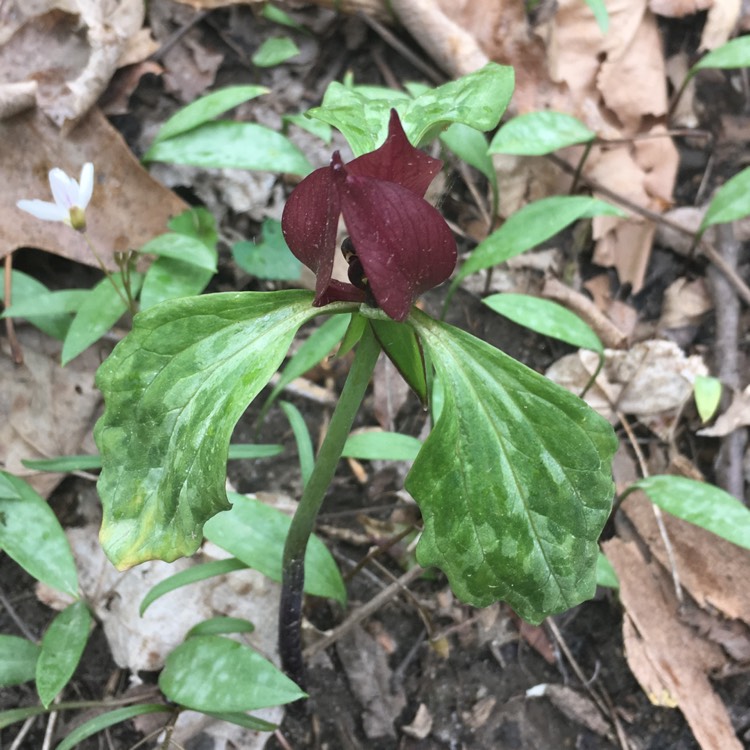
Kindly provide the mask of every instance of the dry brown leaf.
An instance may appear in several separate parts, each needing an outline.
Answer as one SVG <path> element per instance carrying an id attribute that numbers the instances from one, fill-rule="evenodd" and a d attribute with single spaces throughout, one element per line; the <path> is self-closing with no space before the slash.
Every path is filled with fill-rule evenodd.
<path id="1" fill-rule="evenodd" d="M 432 732 L 433 718 L 428 708 L 424 703 L 420 703 L 416 713 L 411 723 L 401 727 L 401 731 L 405 734 L 416 739 L 424 739 Z"/>
<path id="2" fill-rule="evenodd" d="M 534 698 L 545 697 L 549 699 L 552 704 L 568 718 L 577 724 L 584 726 L 591 731 L 614 742 L 614 737 L 610 727 L 591 698 L 565 685 L 543 684 L 527 690 L 526 697 Z"/>
<path id="3" fill-rule="evenodd" d="M 258 5 L 263 4 L 266 0 L 178 0 L 176 1 L 197 9 L 206 10 L 224 7 L 231 5 Z"/>
<path id="4" fill-rule="evenodd" d="M 80 453 L 82 443 L 93 424 L 101 397 L 94 385 L 94 374 L 102 360 L 102 352 L 93 347 L 79 356 L 64 368 L 59 365 L 62 344 L 33 328 L 17 324 L 16 331 L 24 356 L 24 365 L 15 366 L 7 348 L 7 340 L 3 336 L 0 358 L 0 382 L 4 384 L 0 392 L 0 464 L 8 471 L 22 478 L 45 498 L 63 478 L 61 474 L 40 473 L 24 468 L 21 459 L 39 459 Z"/>
<path id="5" fill-rule="evenodd" d="M 675 18 L 679 18 L 705 10 L 712 7 L 717 0 L 649 0 L 648 5 L 649 9 L 655 14 L 666 17 Z"/>
<path id="6" fill-rule="evenodd" d="M 705 314 L 713 308 L 713 302 L 710 295 L 703 277 L 691 280 L 685 277 L 681 277 L 671 284 L 665 292 L 661 316 L 658 325 L 659 330 L 676 328 L 697 324 Z"/>
<path id="7" fill-rule="evenodd" d="M 721 668 L 726 659 L 720 648 L 697 635 L 691 627 L 680 622 L 679 609 L 669 574 L 655 561 L 647 562 L 636 543 L 616 538 L 604 543 L 604 550 L 620 580 L 620 599 L 627 612 L 623 633 L 629 666 L 651 700 L 658 705 L 674 705 L 679 706 L 702 750 L 741 750 L 742 746 L 735 734 L 726 708 L 711 686 L 707 674 Z"/>
<path id="8" fill-rule="evenodd" d="M 48 170 L 58 166 L 76 179 L 84 162 L 91 161 L 95 163 L 95 186 L 92 200 L 87 211 L 87 235 L 109 267 L 115 269 L 113 253 L 138 248 L 167 229 L 167 220 L 188 208 L 183 201 L 149 176 L 117 132 L 98 110 L 94 110 L 66 137 L 37 109 L 0 122 L 0 141 L 6 146 L 0 150 L 0 173 L 4 174 L 6 199 L 0 205 L 0 225 L 4 240 L 0 245 L 0 258 L 19 247 L 34 247 L 95 267 L 96 262 L 83 238 L 73 230 L 55 223 L 41 221 L 17 209 L 15 203 L 18 199 L 37 198 L 49 200 Z"/>
<path id="9" fill-rule="evenodd" d="M 695 82 L 695 77 L 691 77 L 685 86 L 679 99 L 671 114 L 670 121 L 674 127 L 697 128 L 699 124 L 699 119 L 695 111 L 695 97 L 696 93 Z M 682 86 L 688 75 L 690 66 L 687 51 L 681 51 L 666 59 L 666 71 L 672 87 L 676 91 Z"/>
<path id="10" fill-rule="evenodd" d="M 17 83 L 6 83 L 0 84 L 0 120 L 7 119 L 35 106 L 38 87 L 37 81 L 26 81 Z"/>
<path id="11" fill-rule="evenodd" d="M 732 403 L 726 411 L 719 416 L 713 426 L 701 430 L 696 433 L 702 436 L 719 437 L 723 437 L 740 428 L 745 427 L 750 425 L 750 385 L 743 392 L 734 394 Z"/>
<path id="12" fill-rule="evenodd" d="M 702 33 L 699 51 L 710 51 L 726 43 L 734 33 L 738 25 L 742 8 L 742 0 L 714 0 L 708 12 L 706 21 Z"/>
<path id="13" fill-rule="evenodd" d="M 39 0 L 32 2 L 12 1 L 13 17 L 20 20 L 0 37 L 0 68 L 2 80 L 15 82 L 32 79 L 39 81 L 38 102 L 48 116 L 59 126 L 73 124 L 89 110 L 106 88 L 123 55 L 128 51 L 132 63 L 131 40 L 141 33 L 145 13 L 143 0 Z M 148 55 L 147 49 L 141 38 L 140 51 Z M 81 33 L 81 24 L 86 32 Z"/>

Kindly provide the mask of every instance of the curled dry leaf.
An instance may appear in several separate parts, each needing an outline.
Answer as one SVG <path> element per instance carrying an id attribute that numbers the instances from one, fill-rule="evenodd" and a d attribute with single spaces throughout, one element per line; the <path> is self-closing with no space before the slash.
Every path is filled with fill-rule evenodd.
<path id="1" fill-rule="evenodd" d="M 707 51 L 715 49 L 728 41 L 735 31 L 744 5 L 741 0 L 714 0 L 708 12 L 706 22 L 703 29 L 699 49 L 701 51 Z"/>
<path id="2" fill-rule="evenodd" d="M 87 234 L 109 267 L 115 269 L 113 253 L 141 247 L 149 240 L 166 230 L 168 219 L 186 210 L 186 204 L 173 193 L 154 180 L 143 168 L 120 136 L 98 110 L 94 110 L 66 137 L 39 110 L 35 109 L 0 123 L 0 141 L 6 146 L 0 150 L 0 172 L 4 175 L 7 200 L 0 203 L 0 225 L 4 227 L 4 242 L 0 248 L 0 257 L 20 247 L 34 247 L 95 267 L 96 262 L 83 238 L 76 232 L 53 223 L 40 221 L 16 208 L 15 203 L 18 199 L 49 198 L 48 170 L 58 166 L 68 173 L 77 175 L 85 162 L 94 162 L 96 184 L 87 212 Z"/>
<path id="3" fill-rule="evenodd" d="M 659 330 L 679 328 L 690 325 L 696 325 L 704 315 L 713 308 L 712 300 L 703 277 L 692 280 L 682 277 L 672 283 L 665 292 L 661 316 L 658 325 Z"/>

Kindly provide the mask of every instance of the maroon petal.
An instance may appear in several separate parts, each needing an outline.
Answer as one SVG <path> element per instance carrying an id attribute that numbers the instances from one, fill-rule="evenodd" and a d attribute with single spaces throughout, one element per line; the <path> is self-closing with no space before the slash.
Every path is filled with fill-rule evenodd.
<path id="1" fill-rule="evenodd" d="M 403 321 L 417 298 L 424 292 L 440 284 L 450 276 L 456 264 L 457 252 L 453 235 L 439 212 L 422 198 L 399 184 L 349 174 L 341 183 L 337 180 L 344 219 L 357 255 L 363 266 L 368 284 L 379 307 L 394 320 Z"/>
<path id="2" fill-rule="evenodd" d="M 333 185 L 333 167 L 325 167 L 316 170 L 301 181 L 288 198 L 282 216 L 282 232 L 291 251 L 299 260 L 316 274 L 316 295 L 315 304 L 321 304 L 320 301 L 331 280 L 334 261 L 338 220 L 341 212 L 338 194 Z M 341 164 L 340 155 L 336 151 L 332 162 Z"/>
<path id="3" fill-rule="evenodd" d="M 332 279 L 329 283 L 328 287 L 317 297 L 314 303 L 315 306 L 324 306 L 330 303 L 339 301 L 348 302 L 365 302 L 367 297 L 365 292 L 348 283 Z"/>
<path id="4" fill-rule="evenodd" d="M 405 134 L 396 110 L 392 108 L 388 135 L 384 143 L 375 151 L 362 155 L 346 165 L 348 174 L 377 179 L 396 183 L 423 197 L 430 183 L 442 168 L 442 161 L 433 158 L 411 145 Z"/>

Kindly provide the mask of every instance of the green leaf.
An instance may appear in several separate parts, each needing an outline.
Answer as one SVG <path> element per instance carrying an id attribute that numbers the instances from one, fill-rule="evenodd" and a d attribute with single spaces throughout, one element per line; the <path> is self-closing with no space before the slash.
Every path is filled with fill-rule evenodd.
<path id="1" fill-rule="evenodd" d="M 477 71 L 433 89 L 427 89 L 414 99 L 409 99 L 399 92 L 390 92 L 390 96 L 377 89 L 375 97 L 368 95 L 362 86 L 352 89 L 336 82 L 329 85 L 321 106 L 310 110 L 308 114 L 332 125 L 341 131 L 349 143 L 355 156 L 374 150 L 385 139 L 390 109 L 394 107 L 398 110 L 403 127 L 411 143 L 417 146 L 426 144 L 452 123 L 461 123 L 480 131 L 495 128 L 513 93 L 514 75 L 511 67 L 489 63 Z"/>
<path id="2" fill-rule="evenodd" d="M 159 712 L 170 713 L 174 707 L 164 704 L 137 704 L 111 710 L 98 715 L 78 726 L 57 746 L 55 750 L 70 750 L 86 739 L 103 730 L 114 725 L 142 715 Z"/>
<path id="3" fill-rule="evenodd" d="M 264 94 L 270 90 L 262 86 L 248 85 L 242 85 L 229 87 L 207 94 L 181 109 L 165 122 L 160 129 L 153 143 L 170 139 L 194 129 L 210 121 L 238 105 Z"/>
<path id="4" fill-rule="evenodd" d="M 215 249 L 218 241 L 218 233 L 215 218 L 209 210 L 203 207 L 193 207 L 176 216 L 169 220 L 168 225 L 169 229 L 176 233 L 185 235 L 201 241 L 210 249 Z"/>
<path id="5" fill-rule="evenodd" d="M 702 421 L 706 422 L 711 419 L 716 412 L 720 403 L 722 391 L 722 384 L 719 379 L 712 377 L 697 375 L 693 383 L 694 391 L 694 396 L 698 413 Z"/>
<path id="6" fill-rule="evenodd" d="M 743 548 L 750 549 L 750 510 L 738 500 L 721 489 L 710 484 L 678 476 L 664 475 L 657 475 L 638 480 L 627 490 L 642 489 L 653 503 L 674 516 L 705 529 Z"/>
<path id="7" fill-rule="evenodd" d="M 74 597 L 78 597 L 78 578 L 72 553 L 63 529 L 49 505 L 24 481 L 6 472 L 0 472 L 0 548 L 34 578 Z"/>
<path id="8" fill-rule="evenodd" d="M 699 228 L 700 235 L 710 226 L 721 223 L 728 223 L 744 217 L 750 214 L 750 166 L 727 181 L 715 194 L 709 205 Z"/>
<path id="9" fill-rule="evenodd" d="M 608 517 L 613 490 L 611 460 L 618 443 L 610 424 L 578 398 L 484 342 L 415 310 L 410 317 L 443 385 L 445 400 L 441 416 L 418 456 L 405 484 L 420 506 L 425 526 L 416 554 L 422 566 L 436 565 L 445 572 L 457 597 L 478 607 L 505 599 L 523 619 L 535 624 L 594 595 L 598 537 Z"/>
<path id="10" fill-rule="evenodd" d="M 480 270 L 508 260 L 536 246 L 552 237 L 575 221 L 599 215 L 624 216 L 623 211 L 599 199 L 583 196 L 553 196 L 530 203 L 511 215 L 501 227 L 490 235 L 476 247 L 469 258 L 463 265 L 451 285 L 451 291 L 467 276 Z"/>
<path id="11" fill-rule="evenodd" d="M 143 311 L 163 301 L 196 295 L 200 294 L 206 287 L 213 276 L 213 272 L 179 260 L 163 257 L 156 260 L 149 268 L 145 276 L 140 296 L 140 306 Z"/>
<path id="12" fill-rule="evenodd" d="M 690 69 L 688 75 L 693 76 L 698 70 L 711 68 L 722 69 L 729 69 L 750 67 L 750 36 L 741 36 L 727 42 L 716 49 L 708 53 Z"/>
<path id="13" fill-rule="evenodd" d="M 40 652 L 40 647 L 27 639 L 10 635 L 0 634 L 0 687 L 7 687 L 24 683 L 35 678 L 36 663 Z"/>
<path id="14" fill-rule="evenodd" d="M 58 294 L 51 291 L 35 278 L 14 269 L 11 273 L 11 297 L 13 306 L 29 303 L 34 304 L 47 305 L 47 297 Z M 48 335 L 59 340 L 63 340 L 70 326 L 72 318 L 68 313 L 49 316 L 45 315 L 26 317 L 27 321 Z M 0 300 L 5 301 L 4 284 L 0 284 Z M 74 293 L 79 290 L 67 290 L 68 295 Z M 11 318 L 7 309 L 4 314 Z"/>
<path id="15" fill-rule="evenodd" d="M 116 292 L 110 279 L 105 278 L 92 289 L 79 309 L 70 326 L 63 345 L 61 360 L 64 366 L 109 331 L 127 310 L 127 304 Z M 134 296 L 138 293 L 142 279 L 141 274 L 133 273 L 131 277 L 131 288 Z M 111 278 L 124 295 L 121 274 L 115 272 Z"/>
<path id="16" fill-rule="evenodd" d="M 575 347 L 587 349 L 603 354 L 604 346 L 594 331 L 574 313 L 561 305 L 549 300 L 522 294 L 501 293 L 489 296 L 481 301 L 491 309 L 516 323 L 543 335 L 558 339 Z"/>
<path id="17" fill-rule="evenodd" d="M 490 153 L 501 153 L 519 155 L 544 155 L 565 147 L 592 141 L 597 135 L 576 118 L 564 113 L 549 111 L 538 111 L 514 117 L 501 127 L 493 138 L 489 148 Z"/>
<path id="18" fill-rule="evenodd" d="M 230 460 L 240 460 L 266 458 L 278 456 L 284 452 L 284 446 L 276 444 L 230 444 L 228 458 Z"/>
<path id="19" fill-rule="evenodd" d="M 186 641 L 169 654 L 164 668 L 159 677 L 159 687 L 168 699 L 192 709 L 207 712 L 240 712 L 289 703 L 307 696 L 299 688 L 272 664 L 250 648 L 235 641 L 218 636 L 199 636 Z"/>
<path id="20" fill-rule="evenodd" d="M 264 5 L 261 15 L 267 20 L 300 31 L 306 32 L 306 28 L 291 17 L 291 16 L 268 1 Z"/>
<path id="21" fill-rule="evenodd" d="M 413 461 L 422 447 L 422 442 L 416 438 L 404 434 L 377 430 L 350 435 L 347 439 L 342 456 L 363 460 Z"/>
<path id="22" fill-rule="evenodd" d="M 275 731 L 279 726 L 259 718 L 242 713 L 236 712 L 202 712 L 207 715 L 222 721 L 230 722 L 254 731 L 266 731 L 268 732 Z"/>
<path id="23" fill-rule="evenodd" d="M 181 261 L 216 274 L 217 254 L 215 248 L 210 248 L 199 239 L 175 232 L 169 232 L 156 237 L 148 242 L 138 251 L 142 254 L 152 254 Z"/>
<path id="24" fill-rule="evenodd" d="M 144 161 L 158 161 L 192 165 L 207 168 L 232 168 L 306 175 L 313 169 L 303 153 L 284 136 L 266 127 L 253 123 L 226 121 L 219 121 L 204 124 L 190 131 L 169 139 L 155 143 L 143 157 Z"/>
<path id="25" fill-rule="evenodd" d="M 423 405 L 428 404 L 427 393 L 427 384 L 424 357 L 413 329 L 409 326 L 398 322 L 387 320 L 370 320 L 373 330 L 381 346 L 406 382 L 417 395 Z"/>
<path id="26" fill-rule="evenodd" d="M 275 581 L 281 581 L 283 548 L 291 521 L 290 517 L 255 498 L 231 493 L 233 504 L 231 510 L 216 515 L 204 526 L 205 537 L 248 565 Z M 346 591 L 338 568 L 331 554 L 320 539 L 313 535 L 308 546 L 305 559 L 305 592 L 317 596 L 332 598 L 345 605 Z"/>
<path id="27" fill-rule="evenodd" d="M 0 712 L 0 730 L 16 722 L 25 721 L 27 718 L 48 712 L 43 706 L 30 706 L 28 707 L 18 708 Z"/>
<path id="28" fill-rule="evenodd" d="M 227 450 L 234 425 L 280 365 L 299 326 L 322 312 L 311 305 L 312 293 L 294 290 L 268 293 L 225 293 L 173 300 L 136 315 L 132 331 L 115 349 L 98 371 L 96 381 L 105 398 L 106 410 L 95 427 L 95 438 L 104 465 L 98 484 L 104 515 L 100 539 L 107 555 L 121 569 L 155 557 L 169 561 L 194 552 L 200 544 L 203 523 L 216 513 L 228 507 L 225 489 Z M 353 308 L 352 303 L 336 303 L 325 308 L 325 313 L 346 312 Z"/>
<path id="29" fill-rule="evenodd" d="M 232 255 L 235 261 L 242 269 L 258 278 L 276 280 L 297 281 L 301 278 L 302 264 L 291 252 L 286 243 L 281 230 L 281 223 L 273 219 L 265 219 L 262 225 L 261 234 L 262 238 L 259 243 L 241 241 L 234 244 L 231 249 Z"/>
<path id="30" fill-rule="evenodd" d="M 494 165 L 488 151 L 487 140 L 483 133 L 462 123 L 454 123 L 440 135 L 440 139 L 447 148 L 468 164 L 476 169 L 487 178 L 492 191 L 493 201 L 493 214 L 497 213 L 498 198 L 499 200 L 497 177 Z"/>
<path id="31" fill-rule="evenodd" d="M 298 114 L 281 116 L 284 123 L 290 123 L 314 135 L 328 145 L 330 145 L 332 138 L 332 129 L 329 124 L 313 119 L 305 114 Z"/>
<path id="32" fill-rule="evenodd" d="M 585 0 L 586 3 L 592 11 L 603 35 L 606 35 L 609 29 L 609 15 L 604 0 Z"/>
<path id="33" fill-rule="evenodd" d="M 33 298 L 28 298 L 17 301 L 4 311 L 0 317 L 5 318 L 23 317 L 29 319 L 33 317 L 59 317 L 65 315 L 70 319 L 70 314 L 76 312 L 89 294 L 91 290 L 83 289 L 71 289 L 58 291 L 42 293 Z"/>
<path id="34" fill-rule="evenodd" d="M 138 613 L 143 616 L 148 608 L 158 599 L 176 589 L 213 577 L 230 573 L 237 570 L 248 569 L 248 565 L 234 558 L 219 560 L 194 565 L 162 580 L 151 588 L 141 602 Z"/>
<path id="35" fill-rule="evenodd" d="M 615 589 L 619 589 L 619 580 L 615 570 L 606 556 L 600 550 L 597 558 L 596 575 L 596 582 L 598 586 L 606 587 Z"/>
<path id="36" fill-rule="evenodd" d="M 218 616 L 201 622 L 190 629 L 186 635 L 186 639 L 192 637 L 204 635 L 221 635 L 235 633 L 252 633 L 255 629 L 254 625 L 246 619 L 222 616 Z"/>
<path id="37" fill-rule="evenodd" d="M 307 484 L 314 467 L 314 450 L 312 440 L 308 428 L 300 411 L 291 402 L 280 401 L 279 404 L 291 426 L 297 447 L 303 487 Z"/>
<path id="38" fill-rule="evenodd" d="M 264 418 L 270 407 L 281 392 L 295 379 L 303 375 L 325 358 L 343 337 L 351 320 L 351 315 L 336 315 L 326 321 L 314 331 L 301 345 L 296 352 L 290 359 L 268 397 L 259 416 L 259 422 Z"/>
<path id="39" fill-rule="evenodd" d="M 43 636 L 40 653 L 36 666 L 36 687 L 42 704 L 47 708 L 71 678 L 80 660 L 87 642 L 92 623 L 92 618 L 85 602 L 77 601 L 64 609 L 54 618 Z"/>
<path id="40" fill-rule="evenodd" d="M 300 50 L 292 39 L 284 36 L 266 39 L 252 56 L 251 60 L 257 67 L 272 67 L 278 65 L 299 54 Z"/>

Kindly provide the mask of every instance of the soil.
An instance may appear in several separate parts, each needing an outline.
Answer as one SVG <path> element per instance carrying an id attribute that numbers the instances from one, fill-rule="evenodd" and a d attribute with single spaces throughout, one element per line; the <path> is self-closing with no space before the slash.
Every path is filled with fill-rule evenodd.
<path id="1" fill-rule="evenodd" d="M 598 732 L 590 709 L 570 701 L 527 697 L 527 690 L 543 684 L 567 687 L 586 700 L 589 684 L 604 692 L 634 750 L 694 750 L 698 747 L 680 711 L 652 706 L 626 664 L 622 636 L 622 613 L 615 592 L 601 589 L 595 599 L 553 619 L 587 683 L 583 684 L 547 628 L 525 630 L 506 606 L 496 605 L 481 613 L 454 600 L 440 574 L 412 585 L 413 598 L 397 598 L 366 620 L 359 633 L 308 664 L 309 703 L 288 711 L 277 736 L 269 738 L 268 749 L 307 748 L 394 750 L 559 750 L 603 750 L 620 747 L 616 738 Z M 287 107 L 283 91 L 304 89 L 304 102 L 295 102 L 295 108 L 315 104 L 328 82 L 353 68 L 357 82 L 385 84 L 372 57 L 381 57 L 382 40 L 358 20 L 336 20 L 318 10 L 310 12 L 319 44 L 308 65 L 252 73 L 277 93 L 263 99 L 273 115 Z M 404 467 L 387 464 L 364 465 L 370 479 L 363 485 L 343 461 L 320 520 L 344 573 L 367 554 L 369 548 L 353 542 L 364 533 L 361 516 L 394 525 L 411 512 L 401 495 Z M 301 484 L 292 436 L 287 421 L 276 408 L 256 433 L 257 404 L 239 422 L 233 441 L 281 443 L 286 449 L 282 458 L 230 463 L 228 476 L 238 491 L 274 491 L 298 497 Z M 567 351 L 565 346 L 507 322 L 502 324 L 468 292 L 460 291 L 452 306 L 449 321 L 481 337 L 540 372 Z M 250 9 L 212 12 L 191 34 L 201 43 L 221 49 L 226 56 L 216 80 L 223 85 L 248 81 L 248 66 L 234 51 L 257 47 L 257 37 L 271 34 L 268 24 L 249 19 Z M 113 663 L 101 630 L 96 628 L 65 698 L 91 700 L 123 693 L 128 677 Z M 144 149 L 144 129 L 179 106 L 157 79 L 146 76 L 130 99 L 129 113 L 114 120 L 138 154 Z M 32 580 L 5 556 L 0 556 L 0 590 L 35 639 L 40 638 L 51 617 L 50 611 L 35 599 Z M 645 319 L 658 318 L 664 279 L 683 274 L 689 262 L 670 253 L 656 251 L 645 293 L 635 300 Z M 369 566 L 348 581 L 350 610 L 369 600 L 403 570 L 396 555 L 383 554 L 379 566 Z M 715 683 L 739 731 L 750 748 L 750 686 L 744 674 Z M 75 525 L 83 479 L 68 478 L 49 500 L 64 522 Z M 83 750 L 134 748 L 141 736 L 127 722 L 80 745 Z M 266 288 L 237 272 L 225 247 L 214 290 Z M 326 602 L 309 601 L 306 615 L 322 631 L 341 622 L 346 614 Z M 397 415 L 395 429 L 418 436 L 425 417 L 413 397 Z M 695 176 L 702 173 L 689 144 L 684 146 L 689 158 L 677 192 L 684 203 L 695 194 Z M 37 702 L 32 684 L 0 691 L 0 710 Z M 302 411 L 314 437 L 329 409 L 302 398 L 289 397 Z M 222 227 L 252 237 L 259 227 L 253 220 L 227 212 Z M 388 61 L 398 81 L 423 79 L 419 72 L 391 53 Z M 38 720 L 17 748 L 43 748 L 46 722 Z M 345 371 L 340 362 L 311 376 L 340 387 Z M 423 704 L 432 720 L 431 732 L 422 740 L 415 716 Z M 21 634 L 18 623 L 0 606 L 0 633 Z M 79 286 L 74 267 L 65 266 L 69 279 L 54 269 L 58 287 Z M 710 326 L 695 330 L 692 345 L 710 345 Z M 378 699 L 363 699 L 363 682 L 378 680 Z M 20 724 L 1 732 L 0 747 L 10 747 Z M 375 425 L 370 398 L 359 416 L 362 424 Z M 459 206 L 464 196 L 455 187 L 448 205 Z M 437 311 L 441 299 L 433 294 L 425 304 Z M 55 736 L 60 738 L 73 726 L 60 723 Z M 186 750 L 203 748 L 199 737 Z M 580 273 L 587 273 L 586 257 L 582 257 Z M 413 723 L 411 735 L 399 729 Z M 68 713 L 65 720 L 81 720 Z"/>

